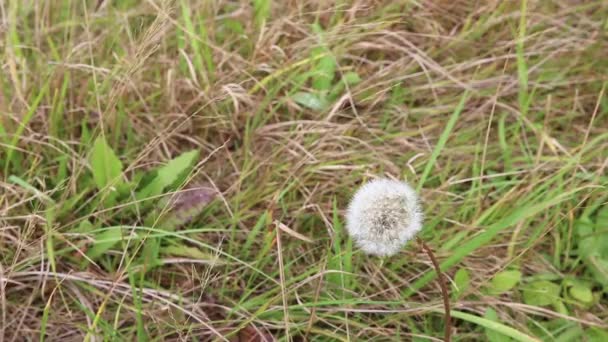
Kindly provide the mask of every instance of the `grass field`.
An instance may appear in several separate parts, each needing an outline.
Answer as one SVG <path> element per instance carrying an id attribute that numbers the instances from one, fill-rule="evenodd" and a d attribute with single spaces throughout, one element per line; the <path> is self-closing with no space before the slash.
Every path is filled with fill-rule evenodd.
<path id="1" fill-rule="evenodd" d="M 364 255 L 344 231 L 344 212 L 353 193 L 364 181 L 380 177 L 407 180 L 420 194 L 426 219 L 420 237 L 433 249 L 449 281 L 455 341 L 608 341 L 608 1 L 493 1 L 337 0 L 333 1 L 81 0 L 0 1 L 0 341 L 222 341 L 409 341 L 442 340 L 444 325 L 442 295 L 430 259 L 416 242 L 411 242 L 396 256 L 381 258 Z"/>

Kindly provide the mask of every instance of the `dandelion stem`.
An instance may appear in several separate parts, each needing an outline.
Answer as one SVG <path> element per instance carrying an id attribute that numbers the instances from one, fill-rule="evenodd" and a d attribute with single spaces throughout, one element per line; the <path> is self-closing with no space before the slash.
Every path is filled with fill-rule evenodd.
<path id="1" fill-rule="evenodd" d="M 417 237 L 419 243 L 425 251 L 431 260 L 436 272 L 438 277 L 438 281 L 441 288 L 443 299 L 445 314 L 445 336 L 444 338 L 445 342 L 450 342 L 451 338 L 451 323 L 450 304 L 448 290 L 446 285 L 445 278 L 443 274 L 432 250 L 421 238 Z"/>

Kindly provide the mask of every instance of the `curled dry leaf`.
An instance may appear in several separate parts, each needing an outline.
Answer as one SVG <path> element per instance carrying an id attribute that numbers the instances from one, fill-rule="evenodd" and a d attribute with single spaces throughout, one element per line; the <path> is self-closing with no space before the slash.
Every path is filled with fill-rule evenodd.
<path id="1" fill-rule="evenodd" d="M 274 223 L 277 227 L 289 235 L 298 239 L 305 242 L 311 243 L 315 242 L 313 240 L 302 234 L 301 234 L 290 228 L 284 224 L 276 220 L 275 219 Z"/>
<path id="2" fill-rule="evenodd" d="M 187 223 L 201 213 L 204 209 L 217 195 L 217 191 L 211 187 L 195 187 L 197 188 L 184 189 L 170 196 L 166 201 L 162 201 L 159 207 L 164 213 L 162 220 L 161 219 L 162 225 L 166 228 L 175 229 Z"/>
<path id="3" fill-rule="evenodd" d="M 250 324 L 244 328 L 240 330 L 237 337 L 231 340 L 233 342 L 272 342 L 277 341 L 272 335 L 265 331 Z"/>

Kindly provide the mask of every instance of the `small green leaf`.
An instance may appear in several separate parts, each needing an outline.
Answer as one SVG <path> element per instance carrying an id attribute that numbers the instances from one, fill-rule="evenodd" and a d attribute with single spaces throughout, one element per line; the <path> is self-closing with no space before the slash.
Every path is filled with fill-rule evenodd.
<path id="1" fill-rule="evenodd" d="M 343 80 L 347 85 L 352 86 L 353 86 L 361 82 L 361 79 L 359 75 L 355 72 L 351 72 L 348 72 L 343 75 Z"/>
<path id="2" fill-rule="evenodd" d="M 122 234 L 121 227 L 120 226 L 116 227 L 110 227 L 105 229 L 101 232 L 96 235 L 94 244 L 89 248 L 87 252 L 87 256 L 92 259 L 95 260 L 115 246 L 119 242 L 122 240 Z"/>
<path id="3" fill-rule="evenodd" d="M 589 219 L 584 217 L 579 219 L 575 222 L 574 229 L 579 239 L 578 244 L 578 253 L 582 258 L 586 258 L 593 255 L 597 255 L 600 247 L 599 244 L 599 240 L 594 235 L 594 223 Z"/>
<path id="4" fill-rule="evenodd" d="M 521 272 L 516 270 L 510 270 L 504 271 L 499 273 L 495 275 L 491 282 L 490 287 L 490 292 L 495 295 L 500 294 L 506 292 L 510 290 L 517 285 L 521 278 Z"/>
<path id="5" fill-rule="evenodd" d="M 608 248 L 603 247 L 608 245 L 608 232 L 606 222 L 607 212 L 606 207 L 602 207 L 597 213 L 596 222 L 592 222 L 590 218 L 585 216 L 578 219 L 575 223 L 574 228 L 578 238 L 578 254 L 583 260 L 594 279 L 605 287 L 608 287 Z"/>
<path id="6" fill-rule="evenodd" d="M 568 291 L 572 298 L 584 304 L 591 304 L 593 301 L 593 294 L 591 289 L 587 284 L 580 282 L 574 282 L 572 286 L 570 287 Z"/>
<path id="7" fill-rule="evenodd" d="M 311 57 L 318 60 L 313 67 L 312 86 L 313 89 L 323 94 L 327 94 L 331 88 L 337 67 L 336 61 L 330 50 L 325 46 L 320 46 L 312 49 Z M 316 22 L 313 26 L 313 30 L 318 36 L 322 42 L 324 33 L 321 27 Z"/>
<path id="8" fill-rule="evenodd" d="M 555 340 L 555 342 L 565 342 L 576 341 L 580 341 L 582 336 L 584 333 L 580 326 L 576 325 L 575 325 L 561 333 Z"/>
<path id="9" fill-rule="evenodd" d="M 600 229 L 601 228 L 605 229 L 608 228 L 608 206 L 603 206 L 598 210 L 597 214 L 596 223 L 596 229 Z"/>
<path id="10" fill-rule="evenodd" d="M 117 183 L 116 189 L 117 195 L 124 198 L 125 197 L 131 195 L 131 191 L 136 187 L 136 183 L 130 182 L 123 182 L 118 184 Z"/>
<path id="11" fill-rule="evenodd" d="M 271 11 L 271 0 L 253 0 L 254 17 L 256 26 L 259 27 L 263 26 L 266 21 L 270 15 Z"/>
<path id="12" fill-rule="evenodd" d="M 336 82 L 329 93 L 327 97 L 330 102 L 335 100 L 344 93 L 346 86 L 354 86 L 359 83 L 361 79 L 357 73 L 353 72 L 348 72 L 343 75 L 341 82 Z"/>
<path id="13" fill-rule="evenodd" d="M 155 237 L 151 238 L 144 236 L 142 240 L 144 241 L 144 246 L 141 259 L 145 270 L 148 271 L 162 264 L 162 263 L 159 257 L 161 249 L 161 238 Z"/>
<path id="14" fill-rule="evenodd" d="M 243 24 L 239 21 L 234 19 L 228 18 L 227 19 L 223 21 L 222 29 L 226 29 L 236 34 L 241 35 L 245 34 L 245 30 Z"/>
<path id="15" fill-rule="evenodd" d="M 554 303 L 560 299 L 560 286 L 551 282 L 545 280 L 541 280 L 529 284 L 523 291 L 523 298 L 525 303 L 529 305 L 540 306 L 545 306 L 550 305 Z"/>
<path id="16" fill-rule="evenodd" d="M 137 199 L 144 199 L 162 194 L 164 189 L 172 185 L 177 181 L 190 169 L 198 157 L 199 152 L 196 149 L 182 154 L 170 161 L 164 166 L 158 169 L 156 177 L 137 194 Z"/>
<path id="17" fill-rule="evenodd" d="M 586 263 L 591 273 L 596 281 L 601 284 L 605 287 L 608 287 L 608 259 L 597 257 L 590 257 L 586 259 Z"/>
<path id="18" fill-rule="evenodd" d="M 505 342 L 512 341 L 511 337 L 506 336 L 495 330 L 487 328 L 485 328 L 485 332 L 487 339 L 487 341 L 492 342 Z M 500 323 L 499 318 L 495 310 L 491 308 L 487 308 L 487 309 L 483 317 L 494 322 Z"/>
<path id="19" fill-rule="evenodd" d="M 586 339 L 587 337 L 586 341 L 591 342 L 603 342 L 608 341 L 608 331 L 601 329 L 602 328 L 591 327 L 585 331 Z"/>
<path id="20" fill-rule="evenodd" d="M 608 260 L 608 248 L 605 247 L 608 246 L 608 206 L 604 206 L 598 210 L 596 219 L 595 224 L 595 232 L 599 245 L 602 246 L 598 254 L 598 256 L 604 259 Z"/>
<path id="21" fill-rule="evenodd" d="M 336 66 L 335 60 L 333 56 L 329 55 L 321 58 L 317 64 L 315 69 L 315 73 L 313 77 L 312 83 L 313 89 L 322 92 L 327 92 L 331 88 Z"/>
<path id="22" fill-rule="evenodd" d="M 327 104 L 325 100 L 314 94 L 306 92 L 298 92 L 292 95 L 292 100 L 301 105 L 305 107 L 313 110 L 320 111 L 326 108 Z"/>
<path id="23" fill-rule="evenodd" d="M 80 223 L 73 232 L 76 233 L 86 234 L 90 232 L 95 228 L 93 224 L 88 220 L 84 220 L 80 222 Z"/>
<path id="24" fill-rule="evenodd" d="M 566 316 L 569 316 L 569 312 L 565 304 L 561 300 L 557 300 L 553 302 L 553 309 L 554 311 Z"/>
<path id="25" fill-rule="evenodd" d="M 464 268 L 460 268 L 455 274 L 454 279 L 453 291 L 452 292 L 455 299 L 460 298 L 461 294 L 469 288 L 470 282 L 470 276 L 468 271 Z"/>
<path id="26" fill-rule="evenodd" d="M 94 181 L 98 189 L 101 190 L 107 186 L 111 186 L 119 184 L 122 181 L 120 177 L 122 173 L 122 164 L 103 136 L 99 136 L 94 143 L 90 159 Z"/>

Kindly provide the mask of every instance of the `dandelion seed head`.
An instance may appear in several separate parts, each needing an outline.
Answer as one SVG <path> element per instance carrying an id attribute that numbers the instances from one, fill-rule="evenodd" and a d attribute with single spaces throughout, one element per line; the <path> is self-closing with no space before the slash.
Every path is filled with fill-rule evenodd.
<path id="1" fill-rule="evenodd" d="M 377 179 L 364 184 L 354 195 L 349 205 L 346 218 L 347 230 L 357 245 L 366 253 L 381 256 L 388 256 L 396 253 L 422 228 L 422 217 L 418 197 L 415 192 L 407 183 L 403 182 L 385 179 Z"/>

